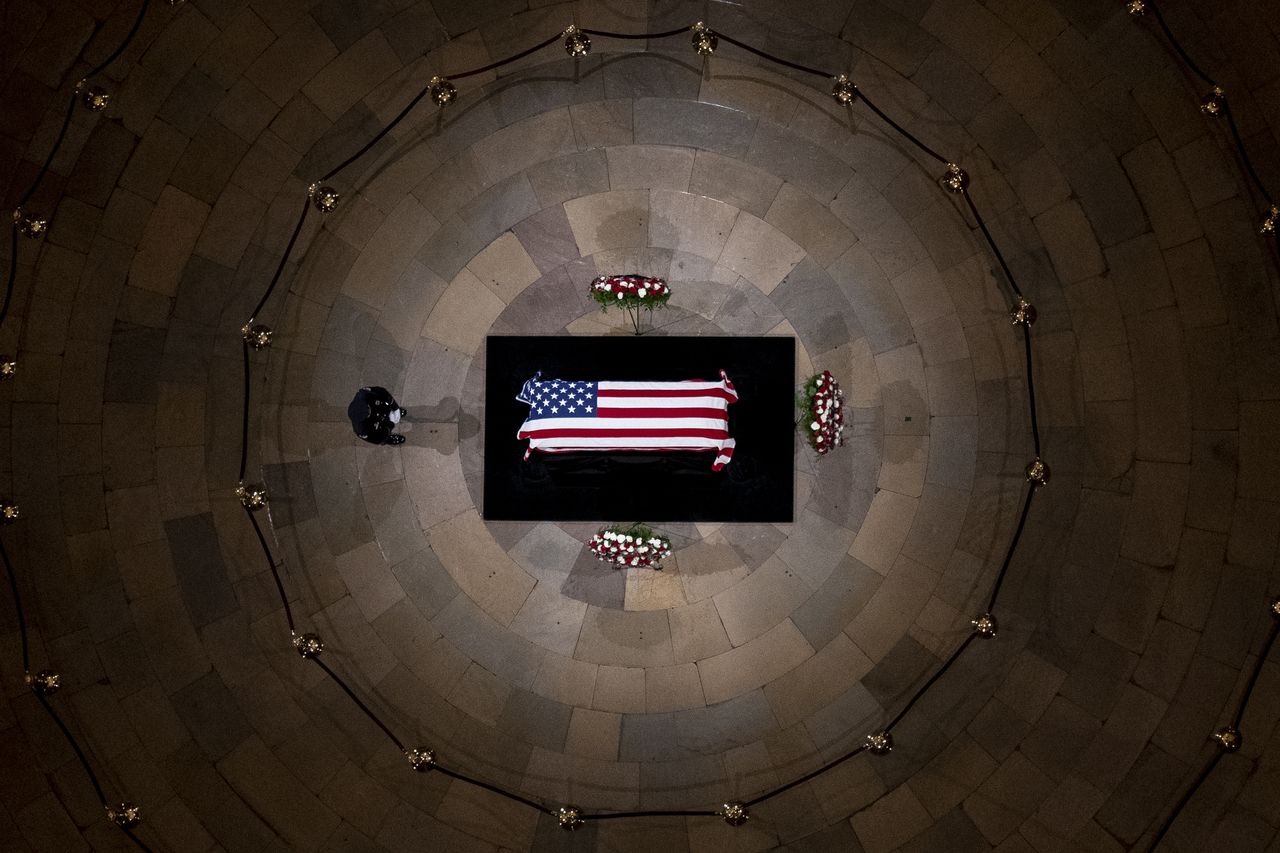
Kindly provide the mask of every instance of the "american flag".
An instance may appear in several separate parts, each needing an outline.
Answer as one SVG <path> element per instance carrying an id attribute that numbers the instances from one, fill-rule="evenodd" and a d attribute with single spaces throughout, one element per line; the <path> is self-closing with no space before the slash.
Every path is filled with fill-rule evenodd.
<path id="1" fill-rule="evenodd" d="M 547 452 L 602 451 L 717 451 L 711 470 L 720 471 L 732 458 L 735 442 L 728 432 L 728 405 L 738 399 L 732 383 L 722 369 L 720 381 L 693 380 L 670 382 L 543 380 L 540 372 L 524 384 L 516 399 L 531 406 L 528 417 L 518 431 L 518 439 L 530 439 L 525 459 L 535 450 Z"/>

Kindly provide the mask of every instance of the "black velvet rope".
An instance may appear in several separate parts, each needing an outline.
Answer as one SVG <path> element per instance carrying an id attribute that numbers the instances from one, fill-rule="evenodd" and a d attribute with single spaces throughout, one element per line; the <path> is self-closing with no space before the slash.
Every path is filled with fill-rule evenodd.
<path id="1" fill-rule="evenodd" d="M 522 59 L 555 42 L 560 38 L 562 34 L 558 33 L 541 42 L 510 57 L 496 61 L 475 69 L 447 76 L 447 79 L 453 80 L 462 79 L 487 72 Z"/>
<path id="2" fill-rule="evenodd" d="M 1229 100 L 1224 100 L 1222 110 L 1239 156 L 1249 177 L 1258 191 L 1266 201 L 1268 205 L 1274 205 L 1274 200 L 1258 174 L 1245 146 L 1232 110 Z"/>
<path id="3" fill-rule="evenodd" d="M 717 37 L 725 42 L 736 46 L 753 54 L 777 64 L 805 73 L 826 78 L 831 78 L 835 76 L 831 73 L 790 61 L 770 54 L 722 33 L 716 32 Z"/>
<path id="4" fill-rule="evenodd" d="M 1041 445 L 1035 394 L 1034 377 L 1033 370 L 1034 366 L 1032 353 L 1030 323 L 1022 323 L 1026 372 L 1026 381 L 1030 419 L 1035 455 L 1039 457 L 1041 453 Z"/>
<path id="5" fill-rule="evenodd" d="M 1209 86 L 1214 87 L 1218 85 L 1216 81 L 1203 71 L 1185 50 L 1176 38 L 1167 23 L 1158 6 L 1154 0 L 1149 0 L 1147 7 L 1153 14 L 1154 19 L 1175 51 L 1191 71 Z"/>
<path id="6" fill-rule="evenodd" d="M 886 727 L 886 731 L 891 731 L 914 707 L 924 695 L 951 667 L 955 662 L 967 649 L 977 635 L 971 632 L 966 637 L 947 659 L 924 684 L 919 687 L 912 697 L 899 711 Z"/>
<path id="7" fill-rule="evenodd" d="M 109 55 L 85 75 L 85 79 L 95 77 L 115 61 L 124 51 L 136 36 L 150 6 L 151 0 L 143 0 L 131 28 L 125 37 Z"/>
<path id="8" fill-rule="evenodd" d="M 1223 752 L 1216 748 L 1214 753 L 1204 765 L 1193 781 L 1187 788 L 1164 820 L 1155 834 L 1148 848 L 1149 852 L 1157 849 L 1183 810 L 1222 758 Z"/>
<path id="9" fill-rule="evenodd" d="M 761 802 L 768 800 L 809 781 L 867 750 L 865 742 L 835 759 L 800 777 L 748 800 L 745 804 L 748 808 L 754 806 Z"/>
<path id="10" fill-rule="evenodd" d="M 858 101 L 865 104 L 869 108 L 883 121 L 922 151 L 941 163 L 948 164 L 952 161 L 937 152 L 891 118 L 870 100 L 861 89 L 858 89 Z"/>
<path id="11" fill-rule="evenodd" d="M 297 222 L 270 282 L 263 295 L 255 307 L 251 315 L 250 320 L 257 317 L 272 294 L 281 278 L 284 269 L 290 257 L 310 208 L 310 197 L 304 197 L 302 207 Z"/>
<path id="12" fill-rule="evenodd" d="M 1002 252 L 994 239 L 970 194 L 966 191 L 962 194 L 965 201 L 973 215 L 988 245 L 991 249 L 1005 275 L 1006 280 L 1015 295 L 1019 297 L 1023 295 L 1012 272 Z"/>
<path id="13" fill-rule="evenodd" d="M 1034 483 L 1029 483 L 1026 495 L 1020 515 L 1000 570 L 994 582 L 987 606 L 987 612 L 993 612 L 1000 591 L 1025 526 L 1035 492 L 1037 487 Z"/>
<path id="14" fill-rule="evenodd" d="M 24 673 L 30 673 L 29 639 L 24 610 L 15 573 L 2 538 L 0 538 L 0 556 L 3 560 L 14 602 L 19 628 L 23 669 Z"/>
<path id="15" fill-rule="evenodd" d="M 380 728 L 383 732 L 396 746 L 402 752 L 406 751 L 403 743 L 391 730 L 350 687 L 347 683 L 318 656 L 312 656 L 307 659 L 319 666 L 342 690 L 371 721 Z"/>
<path id="16" fill-rule="evenodd" d="M 48 715 L 55 723 L 72 749 L 89 779 L 100 803 L 105 808 L 108 804 L 107 798 L 99 780 L 77 740 L 72 734 L 59 714 L 53 709 L 46 696 L 37 690 L 33 691 L 39 703 Z"/>
<path id="17" fill-rule="evenodd" d="M 17 278 L 17 266 L 19 227 L 19 223 L 15 220 L 12 225 L 11 232 L 11 254 L 3 304 L 0 308 L 0 325 L 7 318 Z"/>
<path id="18" fill-rule="evenodd" d="M 393 130 L 417 105 L 430 92 L 430 84 L 421 90 L 417 94 L 397 115 L 392 121 L 383 128 L 355 153 L 333 168 L 322 177 L 321 181 L 328 180 L 346 168 L 365 154 L 378 142 Z"/>
<path id="19" fill-rule="evenodd" d="M 288 627 L 291 633 L 295 632 L 296 628 L 290 604 L 277 567 L 264 534 L 258 522 L 254 511 L 248 507 L 244 507 L 256 534 L 268 566 L 272 574 L 274 582 L 285 612 Z"/>
<path id="20" fill-rule="evenodd" d="M 442 765 L 436 764 L 433 769 L 454 779 L 468 783 L 517 802 L 521 803 L 542 813 L 555 814 L 555 810 L 551 809 L 544 805 L 521 795 L 500 787 L 451 769 Z"/>
<path id="21" fill-rule="evenodd" d="M 581 31 L 589 35 L 625 40 L 639 40 L 664 38 L 690 32 L 690 27 L 683 27 L 676 29 L 653 33 L 621 33 L 585 28 Z"/>
<path id="22" fill-rule="evenodd" d="M 61 126 L 53 144 L 35 178 L 21 198 L 18 204 L 19 209 L 27 204 L 41 185 L 64 141 L 79 95 L 78 91 L 70 96 Z"/>
<path id="23" fill-rule="evenodd" d="M 1262 648 L 1258 655 L 1248 681 L 1239 701 L 1232 725 L 1234 729 L 1239 730 L 1250 699 L 1260 675 L 1280 632 L 1280 618 L 1273 618 L 1270 630 Z"/>
<path id="24" fill-rule="evenodd" d="M 243 390 L 242 425 L 239 472 L 239 480 L 243 481 L 246 475 L 251 392 L 251 370 L 248 341 L 242 341 L 243 379 Z"/>
<path id="25" fill-rule="evenodd" d="M 671 817 L 708 816 L 715 816 L 717 812 L 710 810 L 650 810 L 646 811 L 612 812 L 584 814 L 580 816 L 583 821 L 594 821 L 624 818 Z"/>

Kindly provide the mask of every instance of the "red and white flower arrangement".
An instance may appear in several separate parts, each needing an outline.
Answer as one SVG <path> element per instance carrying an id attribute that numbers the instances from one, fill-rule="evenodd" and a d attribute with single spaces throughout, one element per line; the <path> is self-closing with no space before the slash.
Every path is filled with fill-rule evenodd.
<path id="1" fill-rule="evenodd" d="M 800 403 L 802 411 L 798 424 L 818 454 L 823 455 L 843 444 L 844 417 L 843 410 L 843 393 L 838 383 L 829 371 L 825 371 L 810 378 L 805 384 Z"/>
<path id="2" fill-rule="evenodd" d="M 588 547 L 600 561 L 612 564 L 616 568 L 646 568 L 661 569 L 660 562 L 671 554 L 671 541 L 655 535 L 651 529 L 642 525 L 635 525 L 625 528 L 607 528 L 596 533 L 588 543 Z"/>
<path id="3" fill-rule="evenodd" d="M 671 290 L 663 279 L 634 274 L 602 275 L 595 278 L 590 287 L 591 295 L 603 305 L 632 301 L 647 307 L 653 305 L 664 303 L 670 298 Z"/>
<path id="4" fill-rule="evenodd" d="M 626 311 L 637 335 L 641 334 L 640 310 L 651 312 L 656 307 L 664 307 L 671 296 L 671 291 L 664 279 L 634 274 L 602 275 L 595 278 L 589 288 L 589 293 L 601 306 L 603 312 L 614 306 L 620 306 Z"/>

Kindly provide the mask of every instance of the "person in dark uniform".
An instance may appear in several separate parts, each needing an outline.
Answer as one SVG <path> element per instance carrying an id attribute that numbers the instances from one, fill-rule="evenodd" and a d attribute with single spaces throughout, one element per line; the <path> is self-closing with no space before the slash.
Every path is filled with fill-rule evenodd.
<path id="1" fill-rule="evenodd" d="M 370 443 L 395 445 L 404 444 L 406 437 L 393 431 L 395 426 L 407 413 L 387 390 L 381 386 L 361 387 L 348 407 L 348 415 L 355 433 L 360 438 Z"/>

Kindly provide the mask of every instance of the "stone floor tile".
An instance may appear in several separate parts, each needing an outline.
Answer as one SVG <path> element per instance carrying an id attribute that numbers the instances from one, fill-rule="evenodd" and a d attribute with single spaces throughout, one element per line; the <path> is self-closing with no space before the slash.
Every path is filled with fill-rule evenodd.
<path id="1" fill-rule="evenodd" d="M 1107 716 L 1118 700 L 1125 683 L 1136 667 L 1138 656 L 1096 635 L 1090 637 L 1075 667 L 1069 672 L 1061 690 L 1063 696 L 1069 699 L 1086 711 L 1099 718 Z"/>
<path id="2" fill-rule="evenodd" d="M 587 604 L 562 596 L 558 583 L 538 582 L 510 623 L 510 629 L 531 642 L 568 657 L 573 654 L 587 609 Z"/>
<path id="3" fill-rule="evenodd" d="M 678 663 L 694 662 L 729 650 L 732 645 L 716 610 L 713 600 L 704 599 L 696 603 L 673 607 L 667 611 L 672 637 L 674 660 Z"/>
<path id="4" fill-rule="evenodd" d="M 619 744 L 622 716 L 616 713 L 598 711 L 582 707 L 575 707 L 572 712 L 565 745 L 565 752 L 572 754 L 604 761 L 613 761 L 618 758 Z"/>
<path id="5" fill-rule="evenodd" d="M 441 226 L 437 219 L 411 195 L 401 201 L 372 236 L 352 266 L 343 285 L 343 293 L 350 297 L 374 308 L 383 308 L 396 282 L 407 270 L 411 261 L 423 246 L 424 242 Z"/>
<path id="6" fill-rule="evenodd" d="M 468 263 L 467 268 L 488 288 L 509 304 L 515 296 L 539 278 L 541 274 L 515 234 L 506 232 Z"/>
<path id="7" fill-rule="evenodd" d="M 647 713 L 659 713 L 705 707 L 705 703 L 697 668 L 693 663 L 671 666 L 649 667 L 645 668 L 645 704 Z"/>
<path id="8" fill-rule="evenodd" d="M 645 610 L 668 610 L 686 604 L 684 589 L 679 578 L 675 572 L 658 569 L 642 569 L 636 568 L 625 572 L 624 609 L 632 611 Z"/>
<path id="9" fill-rule="evenodd" d="M 371 622 L 403 598 L 405 594 L 398 581 L 389 568 L 377 544 L 370 542 L 335 558 L 337 568 L 364 616 Z"/>
<path id="10" fill-rule="evenodd" d="M 851 557 L 845 557 L 812 596 L 792 612 L 791 619 L 814 648 L 822 648 L 843 631 L 866 604 L 880 584 L 880 576 L 861 562 Z"/>
<path id="11" fill-rule="evenodd" d="M 528 743 L 555 751 L 563 751 L 571 713 L 569 706 L 526 691 L 517 689 L 512 691 L 505 703 L 497 723 L 499 730 Z"/>
<path id="12" fill-rule="evenodd" d="M 1061 280 L 1065 284 L 1072 284 L 1100 274 L 1105 270 L 1105 262 L 1089 223 L 1077 201 L 1066 201 L 1035 218 L 1035 223 Z"/>
<path id="13" fill-rule="evenodd" d="M 441 821 L 451 828 L 494 844 L 516 844 L 523 847 L 531 843 L 536 825 L 537 814 L 525 806 L 473 785 L 455 782 L 449 788 L 436 814 Z"/>
<path id="14" fill-rule="evenodd" d="M 156 449 L 156 473 L 162 516 L 167 519 L 209 512 L 208 486 L 205 474 L 204 449 L 199 447 L 173 447 Z"/>
<path id="15" fill-rule="evenodd" d="M 469 270 L 463 270 L 450 284 L 428 317 L 423 331 L 425 335 L 450 348 L 469 354 L 476 353 L 494 320 L 501 314 L 505 304 Z"/>
<path id="16" fill-rule="evenodd" d="M 765 294 L 771 293 L 775 288 L 805 256 L 804 250 L 774 227 L 752 215 L 744 213 L 739 215 L 727 242 L 718 260 L 720 265 L 736 272 L 754 284 Z"/>
<path id="17" fill-rule="evenodd" d="M 918 574 L 918 566 L 914 569 L 907 568 L 913 562 L 901 556 L 864 607 L 845 628 L 845 632 L 872 661 L 877 661 L 889 651 L 913 622 L 928 601 L 929 588 L 911 575 Z"/>
<path id="18" fill-rule="evenodd" d="M 611 188 L 615 191 L 651 188 L 684 192 L 688 190 L 694 155 L 691 150 L 666 146 L 646 145 L 615 146 L 606 150 Z"/>
<path id="19" fill-rule="evenodd" d="M 644 669 L 635 667 L 600 666 L 591 707 L 601 710 L 623 713 L 643 713 L 645 707 L 644 684 Z"/>
<path id="20" fill-rule="evenodd" d="M 673 661 L 671 638 L 666 612 L 660 611 L 623 611 L 593 607 L 588 608 L 574 653 L 577 659 L 603 664 L 641 667 L 671 665 Z"/>
<path id="21" fill-rule="evenodd" d="M 789 620 L 783 620 L 770 630 L 743 645 L 722 654 L 699 661 L 698 666 L 707 703 L 712 704 L 731 698 L 768 683 L 794 667 L 813 654 L 813 649 Z"/>
<path id="22" fill-rule="evenodd" d="M 765 692 L 779 725 L 785 727 L 809 717 L 844 693 L 871 670 L 871 662 L 844 634 L 837 634 L 827 645 L 819 649 L 815 655 L 765 687 Z"/>
<path id="23" fill-rule="evenodd" d="M 739 160 L 708 151 L 697 151 L 688 187 L 691 193 L 714 199 L 738 208 L 760 218 L 764 218 L 783 181 L 764 169 L 758 169 Z"/>
<path id="24" fill-rule="evenodd" d="M 1185 511 L 1189 472 L 1189 466 L 1139 461 L 1136 466 L 1136 477 L 1131 511 L 1121 552 L 1122 556 L 1154 566 L 1168 566 L 1174 563 L 1181 531 L 1181 520 Z"/>
<path id="25" fill-rule="evenodd" d="M 1163 248 L 1175 246 L 1200 237 L 1202 232 L 1183 184 L 1168 152 L 1159 141 L 1152 140 L 1132 150 L 1121 159 L 1140 197 L 1144 199 L 1155 233 Z"/>
<path id="26" fill-rule="evenodd" d="M 314 75 L 337 55 L 337 50 L 314 21 L 308 17 L 303 17 L 289 31 L 284 33 L 249 66 L 245 76 L 282 106 Z"/>
<path id="27" fill-rule="evenodd" d="M 542 655 L 532 689 L 537 694 L 564 704 L 580 707 L 590 707 L 596 688 L 599 666 L 547 651 Z"/>
<path id="28" fill-rule="evenodd" d="M 686 600 L 691 604 L 711 597 L 746 577 L 749 573 L 740 555 L 720 532 L 682 549 L 675 554 L 680 577 L 685 589 Z"/>
<path id="29" fill-rule="evenodd" d="M 776 555 L 813 588 L 820 586 L 844 558 L 856 536 L 849 528 L 836 523 L 815 512 L 806 510 L 798 514 L 795 523 L 791 527 L 790 536 L 778 544 Z"/>
<path id="30" fill-rule="evenodd" d="M 273 827 L 292 844 L 304 847 L 314 847 L 338 825 L 338 817 L 310 794 L 301 794 L 291 799 L 289 805 L 279 804 L 268 806 L 272 791 L 278 791 L 285 787 L 298 792 L 300 787 L 298 779 L 256 738 L 250 738 L 218 763 L 219 770 L 240 796 L 259 812 L 268 811 L 273 815 Z"/>
<path id="31" fill-rule="evenodd" d="M 646 245 L 648 238 L 649 201 L 647 192 L 640 190 L 618 190 L 573 199 L 566 202 L 564 206 L 581 255 L 585 257 L 601 251 Z"/>
<path id="32" fill-rule="evenodd" d="M 887 794 L 868 808 L 854 815 L 851 821 L 860 842 L 867 853 L 885 853 L 898 847 L 924 830 L 931 822 L 927 812 L 908 785 L 903 785 Z"/>
<path id="33" fill-rule="evenodd" d="M 719 259 L 739 213 L 736 208 L 718 201 L 684 192 L 675 192 L 663 189 L 654 189 L 650 195 L 649 244 L 656 247 L 666 248 L 709 259 Z"/>
<path id="34" fill-rule="evenodd" d="M 765 123 L 758 126 L 745 160 L 751 164 L 768 170 L 773 174 L 807 192 L 822 203 L 830 202 L 853 174 L 851 170 L 826 151 L 789 131 L 772 124 Z"/>
<path id="35" fill-rule="evenodd" d="M 489 853 L 495 847 L 471 835 L 464 833 L 436 819 L 407 803 L 398 803 L 384 823 L 374 841 L 383 848 L 398 853 L 408 853 L 420 846 L 422 837 L 428 835 L 441 844 L 464 853 Z"/>
<path id="36" fill-rule="evenodd" d="M 591 103 L 571 104 L 569 108 L 575 135 L 579 147 L 587 149 L 629 144 L 634 141 L 633 128 L 633 102 L 628 99 L 616 99 Z"/>
<path id="37" fill-rule="evenodd" d="M 509 682 L 490 672 L 478 664 L 472 663 L 448 695 L 449 702 L 459 709 L 472 717 L 490 725 L 496 725 L 503 708 L 513 689 Z"/>
<path id="38" fill-rule="evenodd" d="M 142 237 L 128 278 L 133 286 L 170 296 L 176 293 L 178 277 L 188 256 L 194 248 L 210 209 L 209 205 L 171 186 L 162 190 Z"/>
<path id="39" fill-rule="evenodd" d="M 884 457 L 876 486 L 883 491 L 889 491 L 908 497 L 919 497 L 923 489 L 928 458 L 929 438 L 918 435 L 887 435 L 884 439 Z"/>
<path id="40" fill-rule="evenodd" d="M 769 630 L 790 614 L 792 610 L 811 596 L 814 591 L 800 572 L 778 558 L 771 558 L 748 577 L 713 597 L 717 615 L 733 645 L 740 646 Z"/>
<path id="41" fill-rule="evenodd" d="M 876 354 L 876 369 L 880 380 L 885 422 L 886 435 L 917 435 L 927 433 L 929 428 L 927 397 L 928 392 L 924 369 L 918 347 L 912 344 Z"/>
<path id="42" fill-rule="evenodd" d="M 611 810 L 633 810 L 639 806 L 639 765 L 633 762 L 600 761 L 581 756 L 565 755 L 535 748 L 532 752 L 526 775 L 532 785 L 535 781 L 543 797 L 555 802 L 582 802 L 583 786 L 590 786 L 595 793 L 590 793 L 591 801 L 581 803 L 587 807 Z M 563 838 L 563 831 L 557 828 L 557 839 Z M 634 839 L 634 832 L 626 834 L 628 839 Z M 601 828 L 612 822 L 606 821 L 601 823 Z M 558 840 L 557 848 L 564 842 Z"/>
<path id="43" fill-rule="evenodd" d="M 866 519 L 857 534 L 848 553 L 866 566 L 883 575 L 888 575 L 899 553 L 913 522 L 918 503 L 916 499 L 882 488 L 874 497 Z"/>
<path id="44" fill-rule="evenodd" d="M 174 694 L 172 698 L 175 710 L 204 753 L 214 761 L 221 760 L 251 736 L 253 732 L 221 678 L 212 671 Z"/>

